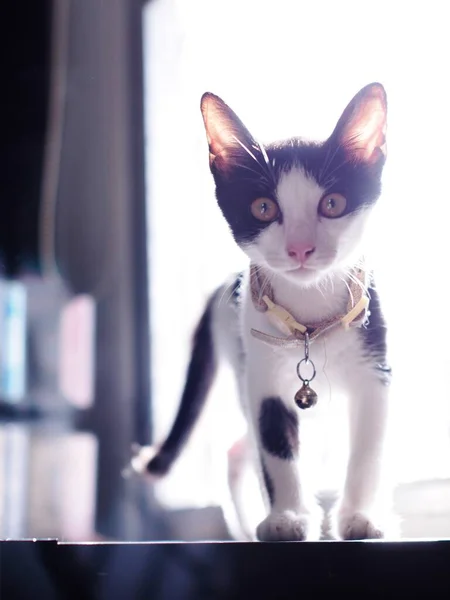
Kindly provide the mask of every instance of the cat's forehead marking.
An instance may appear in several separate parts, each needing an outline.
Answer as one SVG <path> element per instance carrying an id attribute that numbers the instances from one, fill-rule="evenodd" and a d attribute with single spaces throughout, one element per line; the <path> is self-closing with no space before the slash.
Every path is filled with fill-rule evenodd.
<path id="1" fill-rule="evenodd" d="M 300 216 L 315 213 L 319 202 L 325 191 L 316 181 L 313 177 L 307 175 L 302 167 L 295 166 L 288 171 L 282 173 L 279 179 L 276 191 L 279 204 L 283 213 L 291 217 Z"/>

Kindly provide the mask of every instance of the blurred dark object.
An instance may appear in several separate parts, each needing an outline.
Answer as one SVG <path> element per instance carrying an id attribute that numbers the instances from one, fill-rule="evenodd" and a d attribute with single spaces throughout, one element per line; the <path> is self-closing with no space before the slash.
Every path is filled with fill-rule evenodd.
<path id="1" fill-rule="evenodd" d="M 4 598 L 50 598 L 116 599 L 198 600 L 266 598 L 326 598 L 331 593 L 344 592 L 346 598 L 396 598 L 399 594 L 406 597 L 448 597 L 450 590 L 450 542 L 421 542 L 394 544 L 382 542 L 305 543 L 155 544 L 104 544 L 87 546 L 59 545 L 53 541 L 39 542 L 2 543 L 0 558 L 1 579 L 0 590 Z"/>
<path id="2" fill-rule="evenodd" d="M 2 116 L 5 124 L 0 137 L 0 276 L 21 281 L 27 287 L 28 307 L 27 319 L 28 391 L 20 404 L 0 404 L 2 419 L 22 422 L 35 414 L 43 415 L 43 420 L 63 420 L 67 430 L 80 429 L 93 433 L 98 443 L 96 510 L 96 529 L 110 538 L 135 539 L 151 536 L 151 518 L 136 506 L 136 496 L 146 493 L 139 482 L 127 482 L 120 473 L 129 460 L 131 444 L 150 442 L 150 368 L 147 269 L 147 227 L 144 184 L 142 37 L 142 3 L 138 0 L 117 0 L 80 2 L 73 0 L 26 0 L 18 2 L 4 1 L 0 9 L 2 56 Z M 94 399 L 92 407 L 75 416 L 57 388 L 59 315 L 67 300 L 78 294 L 87 294 L 95 300 L 95 348 Z M 39 400 L 32 394 L 39 383 Z M 42 281 L 30 283 L 29 278 L 39 276 Z"/>
<path id="3" fill-rule="evenodd" d="M 3 126 L 0 141 L 0 160 L 2 166 L 0 170 L 0 243 L 1 273 L 7 277 L 14 277 L 26 270 L 39 271 L 39 215 L 44 167 L 50 91 L 50 72 L 52 1 L 42 0 L 38 2 L 29 1 L 21 2 L 3 1 L 0 11 L 0 36 L 2 63 L 1 77 L 2 81 L 1 109 Z"/>

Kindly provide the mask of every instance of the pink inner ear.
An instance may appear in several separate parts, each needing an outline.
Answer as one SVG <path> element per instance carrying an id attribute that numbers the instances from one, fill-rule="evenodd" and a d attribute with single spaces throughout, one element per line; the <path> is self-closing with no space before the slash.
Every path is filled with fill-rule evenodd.
<path id="1" fill-rule="evenodd" d="M 224 107 L 220 104 L 220 100 L 214 97 L 210 97 L 205 100 L 202 106 L 202 110 L 209 146 L 211 163 L 219 157 L 221 162 L 224 167 L 229 159 L 229 151 L 236 143 L 234 137 L 235 134 L 232 120 Z"/>
<path id="2" fill-rule="evenodd" d="M 210 165 L 214 162 L 217 168 L 223 172 L 227 172 L 233 164 L 234 157 L 233 156 L 233 151 L 237 144 L 234 137 L 226 131 L 222 131 L 218 137 L 212 138 L 209 142 L 209 146 L 210 154 L 209 152 Z"/>
<path id="3" fill-rule="evenodd" d="M 215 168 L 223 173 L 227 173 L 240 159 L 242 152 L 249 152 L 253 142 L 253 138 L 233 111 L 219 98 L 212 94 L 208 93 L 203 96 L 201 107 L 203 117 L 206 130 L 210 153 L 209 154 L 210 165 L 214 164 Z"/>
<path id="4" fill-rule="evenodd" d="M 342 142 L 352 156 L 356 159 L 371 163 L 376 162 L 382 155 L 386 155 L 386 109 L 384 101 L 379 93 L 375 92 L 368 98 L 361 101 L 349 123 L 343 133 Z"/>
<path id="5" fill-rule="evenodd" d="M 207 132 L 210 151 L 213 156 L 223 155 L 229 147 L 235 145 L 235 142 L 233 134 L 228 125 L 224 122 L 219 113 L 215 115 L 210 119 L 208 119 L 207 126 Z"/>

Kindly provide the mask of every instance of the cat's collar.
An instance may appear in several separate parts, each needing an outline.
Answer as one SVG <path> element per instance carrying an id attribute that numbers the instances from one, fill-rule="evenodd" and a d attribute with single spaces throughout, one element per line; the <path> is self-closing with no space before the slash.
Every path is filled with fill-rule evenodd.
<path id="1" fill-rule="evenodd" d="M 251 294 L 254 307 L 260 312 L 266 313 L 271 323 L 275 326 L 287 337 L 281 338 L 264 333 L 255 329 L 251 329 L 252 336 L 274 346 L 287 347 L 298 347 L 304 345 L 305 335 L 308 333 L 310 342 L 331 329 L 340 326 L 346 329 L 363 325 L 366 321 L 369 302 L 369 297 L 367 291 L 366 271 L 362 268 L 354 268 L 348 279 L 349 298 L 346 312 L 317 323 L 305 325 L 300 323 L 283 307 L 275 303 L 274 291 L 267 279 L 262 283 L 260 271 L 254 264 L 250 266 L 250 280 Z"/>

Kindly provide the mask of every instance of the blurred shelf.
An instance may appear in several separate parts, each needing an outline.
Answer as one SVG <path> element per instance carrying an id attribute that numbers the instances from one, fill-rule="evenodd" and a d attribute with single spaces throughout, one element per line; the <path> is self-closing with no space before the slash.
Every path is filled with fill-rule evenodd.
<path id="1" fill-rule="evenodd" d="M 8 402 L 0 401 L 0 422 L 26 422 L 31 420 L 33 421 L 44 417 L 44 411 L 35 405 L 25 404 L 12 404 Z"/>
<path id="2" fill-rule="evenodd" d="M 433 592 L 439 592 L 438 597 L 448 597 L 450 590 L 450 541 L 407 542 L 394 544 L 383 542 L 254 543 L 136 544 L 132 543 L 79 545 L 59 544 L 55 541 L 6 542 L 1 545 L 0 568 L 3 574 L 0 590 L 10 597 L 32 598 L 134 598 L 207 600 L 230 598 L 322 598 L 324 593 L 344 591 L 347 597 L 370 598 L 393 598 L 413 592 L 412 597 L 434 597 Z"/>

